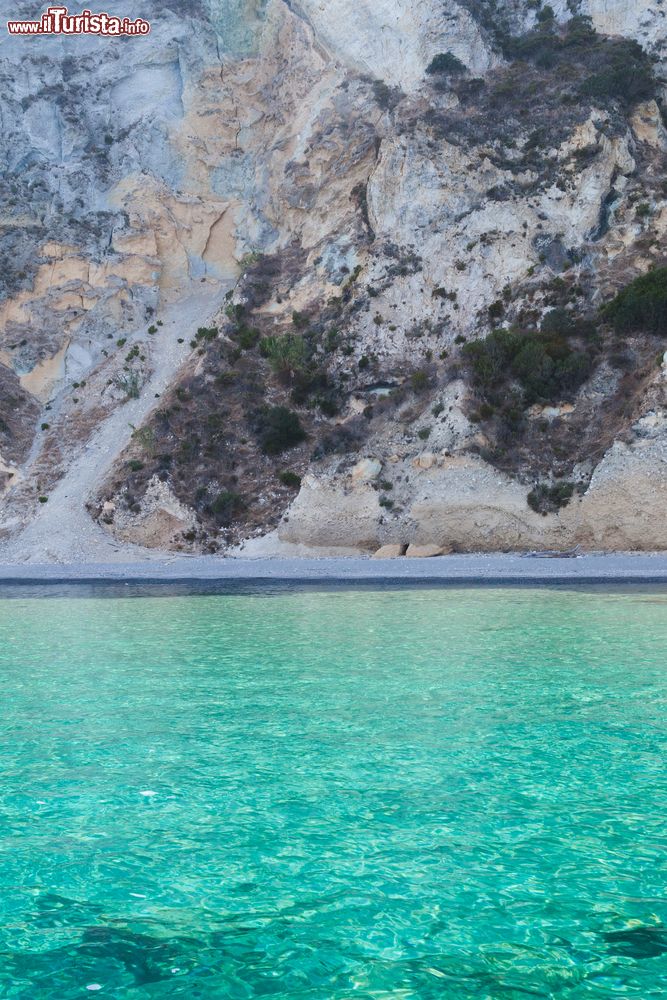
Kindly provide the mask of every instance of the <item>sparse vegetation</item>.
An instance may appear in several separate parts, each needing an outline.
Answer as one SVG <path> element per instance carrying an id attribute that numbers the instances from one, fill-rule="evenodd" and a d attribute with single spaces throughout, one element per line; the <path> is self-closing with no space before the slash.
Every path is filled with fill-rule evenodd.
<path id="1" fill-rule="evenodd" d="M 205 328 L 207 327 L 199 327 L 195 336 L 197 341 L 211 341 L 217 338 L 219 331 L 217 327 Z"/>
<path id="2" fill-rule="evenodd" d="M 551 9 L 546 7 L 538 17 L 539 27 L 535 30 L 517 38 L 508 38 L 505 44 L 506 52 L 514 58 L 531 62 L 543 69 L 550 69 L 563 62 L 583 72 L 579 88 L 581 95 L 604 101 L 611 99 L 629 105 L 653 95 L 655 86 L 650 60 L 640 45 L 635 40 L 607 37 L 596 33 L 589 18 L 581 16 L 573 17 L 567 24 L 564 31 L 556 31 L 553 16 L 545 17 L 543 13 Z"/>
<path id="3" fill-rule="evenodd" d="M 420 125 L 427 124 L 434 138 L 458 139 L 488 149 L 493 165 L 506 172 L 507 180 L 488 189 L 487 197 L 505 201 L 517 192 L 517 185 L 507 176 L 531 169 L 536 191 L 548 183 L 568 184 L 549 152 L 567 138 L 589 116 L 592 105 L 610 109 L 619 128 L 618 116 L 638 102 L 656 95 L 657 86 L 650 57 L 633 41 L 596 34 L 588 18 L 575 16 L 563 26 L 549 19 L 524 35 L 514 37 L 508 24 L 502 26 L 495 8 L 484 0 L 466 0 L 483 6 L 488 14 L 488 27 L 496 36 L 508 64 L 488 75 L 484 83 L 455 75 L 448 80 L 460 100 L 459 107 L 449 110 L 433 107 L 419 118 Z M 594 157 L 598 151 L 593 148 L 578 155 Z M 524 197 L 527 189 L 522 183 L 520 190 Z M 463 259 L 454 265 L 466 268 Z"/>
<path id="4" fill-rule="evenodd" d="M 413 372 L 410 379 L 411 388 L 416 393 L 421 393 L 428 387 L 429 381 L 428 373 L 423 370 L 418 370 Z"/>
<path id="5" fill-rule="evenodd" d="M 124 393 L 127 400 L 139 398 L 142 385 L 142 378 L 139 372 L 135 371 L 128 371 L 123 373 L 115 375 L 113 379 L 113 384 Z"/>
<path id="6" fill-rule="evenodd" d="M 147 426 L 133 430 L 132 437 L 144 450 L 148 455 L 153 456 L 155 452 L 155 432 L 151 426 Z"/>
<path id="7" fill-rule="evenodd" d="M 211 502 L 210 507 L 212 513 L 218 522 L 222 525 L 229 525 L 235 516 L 245 509 L 246 504 L 242 496 L 236 492 L 226 490 L 219 493 L 215 499 Z"/>

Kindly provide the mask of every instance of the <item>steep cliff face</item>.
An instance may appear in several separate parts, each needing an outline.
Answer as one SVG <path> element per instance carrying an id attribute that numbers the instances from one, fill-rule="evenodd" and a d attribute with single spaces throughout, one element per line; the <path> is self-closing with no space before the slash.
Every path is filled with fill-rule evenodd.
<path id="1" fill-rule="evenodd" d="M 5 558 L 110 557 L 124 545 L 219 551 L 246 541 L 249 551 L 289 545 L 344 549 L 419 541 L 470 550 L 543 546 L 665 548 L 665 321 L 621 323 L 600 308 L 641 273 L 665 264 L 667 134 L 663 119 L 666 20 L 659 3 L 606 0 L 419 2 L 155 2 L 144 0 L 131 13 L 151 21 L 151 35 L 142 38 L 4 37 L 0 40 L 2 83 L 0 278 L 0 484 Z M 11 16 L 37 16 L 31 4 L 17 0 Z"/>

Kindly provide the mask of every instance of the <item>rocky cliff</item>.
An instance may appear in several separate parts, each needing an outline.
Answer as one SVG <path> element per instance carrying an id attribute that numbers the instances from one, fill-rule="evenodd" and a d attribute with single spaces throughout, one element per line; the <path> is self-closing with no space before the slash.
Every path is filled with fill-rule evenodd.
<path id="1" fill-rule="evenodd" d="M 0 444 L 1 533 L 4 559 L 110 558 L 131 546 L 190 551 L 343 551 L 413 543 L 467 551 L 582 546 L 594 549 L 666 549 L 667 431 L 667 254 L 667 133 L 664 116 L 667 27 L 660 0 L 456 0 L 330 1 L 140 0 L 130 12 L 152 23 L 148 37 L 1 37 Z M 33 3 L 15 0 L 11 17 L 37 17 Z"/>

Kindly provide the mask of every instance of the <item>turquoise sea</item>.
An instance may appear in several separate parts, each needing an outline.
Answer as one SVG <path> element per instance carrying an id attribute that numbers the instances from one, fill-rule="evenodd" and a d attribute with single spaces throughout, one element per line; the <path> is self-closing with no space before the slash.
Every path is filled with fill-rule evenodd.
<path id="1" fill-rule="evenodd" d="M 658 589 L 283 588 L 193 594 L 167 588 L 120 588 L 6 589 L 0 595 L 0 997 L 36 1000 L 187 998 L 302 998 L 308 1000 L 486 1000 L 647 998 L 667 996 L 667 591 Z"/>

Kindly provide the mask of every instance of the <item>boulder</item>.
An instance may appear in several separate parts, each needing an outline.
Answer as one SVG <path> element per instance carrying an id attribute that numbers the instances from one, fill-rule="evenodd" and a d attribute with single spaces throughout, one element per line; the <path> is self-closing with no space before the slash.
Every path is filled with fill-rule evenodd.
<path id="1" fill-rule="evenodd" d="M 436 456 L 430 452 L 425 452 L 417 456 L 413 461 L 413 467 L 426 470 L 432 468 L 436 463 Z"/>
<path id="2" fill-rule="evenodd" d="M 387 544 L 382 546 L 374 553 L 373 558 L 379 559 L 388 558 L 394 558 L 401 557 L 405 554 L 406 548 L 406 544 Z"/>
<path id="3" fill-rule="evenodd" d="M 410 544 L 407 548 L 405 554 L 407 557 L 418 558 L 433 557 L 442 555 L 447 553 L 447 550 L 441 546 L 433 544 L 428 544 L 420 545 Z"/>
<path id="4" fill-rule="evenodd" d="M 381 470 L 381 463 L 375 459 L 366 458 L 359 461 L 351 470 L 351 478 L 354 483 L 367 482 L 376 478 L 379 474 Z"/>

